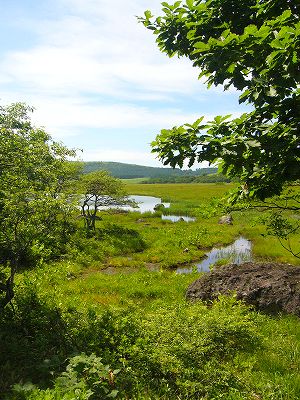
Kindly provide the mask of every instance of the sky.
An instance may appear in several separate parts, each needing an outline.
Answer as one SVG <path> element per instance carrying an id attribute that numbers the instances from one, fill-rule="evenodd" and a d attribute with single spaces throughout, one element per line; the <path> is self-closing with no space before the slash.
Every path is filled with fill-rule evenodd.
<path id="1" fill-rule="evenodd" d="M 142 16 L 145 10 L 150 9 L 155 16 L 161 15 L 161 0 L 0 0 L 1 9 L 0 20 L 0 104 L 5 105 L 16 102 L 24 102 L 35 108 L 32 119 L 36 126 L 42 126 L 54 139 L 62 142 L 69 147 L 79 149 L 78 156 L 85 161 L 113 161 L 152 166 L 163 166 L 152 152 L 150 144 L 161 130 L 188 122 L 193 122 L 202 115 L 209 119 L 216 115 L 231 114 L 235 116 L 246 111 L 245 106 L 238 105 L 238 93 L 232 90 L 224 92 L 222 87 L 207 88 L 198 78 L 200 71 L 192 67 L 188 59 L 169 58 L 158 50 L 154 35 L 137 21 L 136 16 Z"/>

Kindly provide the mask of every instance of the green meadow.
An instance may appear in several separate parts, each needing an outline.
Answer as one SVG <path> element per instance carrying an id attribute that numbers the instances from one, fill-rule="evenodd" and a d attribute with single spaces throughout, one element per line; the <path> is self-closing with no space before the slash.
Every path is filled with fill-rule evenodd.
<path id="1" fill-rule="evenodd" d="M 161 219 L 161 211 L 153 213 L 123 212 L 112 210 L 102 211 L 101 220 L 97 221 L 95 236 L 88 238 L 75 232 L 66 254 L 62 259 L 52 263 L 42 262 L 37 268 L 24 270 L 17 275 L 16 293 L 12 308 L 8 308 L 0 318 L 0 355 L 1 363 L 0 388 L 1 398 L 10 400 L 133 399 L 216 399 L 239 400 L 277 399 L 294 400 L 300 397 L 300 323 L 297 317 L 288 315 L 270 316 L 259 313 L 239 302 L 234 297 L 221 297 L 209 307 L 201 302 L 191 304 L 185 300 L 186 288 L 201 275 L 194 270 L 188 274 L 177 274 L 176 267 L 189 266 L 199 262 L 212 247 L 230 244 L 240 235 L 252 240 L 254 259 L 287 262 L 297 265 L 298 260 L 281 247 L 276 239 L 266 235 L 262 212 L 250 210 L 233 212 L 233 225 L 219 225 L 218 219 L 226 209 L 226 201 L 221 198 L 235 185 L 231 184 L 140 184 L 127 182 L 126 187 L 129 194 L 156 196 L 171 204 L 169 214 L 195 216 L 195 222 L 172 222 Z M 82 229 L 82 220 L 77 220 L 78 230 Z"/>

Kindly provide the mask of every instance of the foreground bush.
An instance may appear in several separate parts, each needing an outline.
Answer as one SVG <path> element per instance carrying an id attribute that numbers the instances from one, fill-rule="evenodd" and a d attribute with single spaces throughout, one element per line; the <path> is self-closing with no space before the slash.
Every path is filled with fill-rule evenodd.
<path id="1" fill-rule="evenodd" d="M 105 365 L 101 362 L 101 358 L 97 357 L 93 354 L 89 355 L 81 354 L 71 358 L 65 372 L 55 379 L 54 385 L 53 389 L 40 390 L 31 384 L 23 385 L 15 385 L 13 389 L 16 399 L 53 400 L 78 400 L 114 398 L 118 395 L 118 391 L 114 389 L 114 380 L 118 370 L 111 370 L 109 366 Z"/>
<path id="2" fill-rule="evenodd" d="M 149 398 L 155 398 L 158 393 L 169 398 L 195 399 L 210 398 L 224 398 L 225 394 L 233 390 L 240 391 L 246 394 L 249 389 L 243 379 L 240 373 L 243 368 L 239 366 L 239 359 L 242 353 L 252 354 L 262 345 L 262 341 L 258 333 L 256 316 L 243 306 L 232 299 L 223 298 L 210 309 L 201 304 L 189 305 L 184 304 L 156 310 L 142 321 L 140 335 L 135 344 L 130 350 L 130 357 L 128 363 L 129 368 L 134 374 L 141 391 L 148 390 Z"/>
<path id="3" fill-rule="evenodd" d="M 235 392 L 246 399 L 252 388 L 244 373 L 250 366 L 244 361 L 254 355 L 262 345 L 262 339 L 258 333 L 259 316 L 233 299 L 222 298 L 209 309 L 201 303 L 192 305 L 183 303 L 170 306 L 155 306 L 152 311 L 145 313 L 137 308 L 125 311 L 108 311 L 100 313 L 92 309 L 82 313 L 72 310 L 60 310 L 47 305 L 47 301 L 26 290 L 26 296 L 19 296 L 19 302 L 14 313 L 1 318 L 1 348 L 6 348 L 6 353 L 1 354 L 1 372 L 2 392 L 6 391 L 6 398 L 15 399 L 38 400 L 105 399 L 106 397 L 150 399 L 162 398 L 171 399 L 209 399 L 226 398 Z M 9 386 L 16 388 L 13 393 L 9 390 Z"/>

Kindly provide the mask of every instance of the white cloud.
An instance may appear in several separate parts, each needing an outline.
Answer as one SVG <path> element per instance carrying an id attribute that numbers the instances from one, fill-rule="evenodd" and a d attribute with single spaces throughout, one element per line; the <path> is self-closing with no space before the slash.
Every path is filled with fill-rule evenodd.
<path id="1" fill-rule="evenodd" d="M 37 126 L 42 126 L 57 140 L 64 140 L 66 137 L 79 136 L 83 134 L 83 141 L 86 141 L 86 131 L 90 129 L 98 129 L 100 136 L 101 130 L 110 129 L 118 129 L 121 136 L 122 130 L 141 128 L 141 131 L 159 132 L 163 128 L 169 128 L 183 124 L 187 122 L 191 123 L 200 117 L 201 113 L 184 111 L 180 109 L 171 107 L 160 109 L 151 109 L 134 103 L 130 104 L 121 102 L 110 104 L 105 104 L 78 97 L 64 97 L 27 95 L 18 99 L 34 107 L 35 110 L 32 116 L 33 123 Z M 14 101 L 13 96 L 8 93 L 2 95 L 1 101 L 7 104 Z M 214 115 L 209 113 L 204 113 L 206 121 L 214 119 Z M 242 114 L 234 111 L 232 115 L 234 119 Z M 147 140 L 142 135 L 140 140 Z M 135 146 L 134 141 L 131 146 Z"/>
<path id="2" fill-rule="evenodd" d="M 192 93 L 199 90 L 201 84 L 197 84 L 197 71 L 185 60 L 174 59 L 170 60 L 159 52 L 155 44 L 153 35 L 138 23 L 134 15 L 139 14 L 148 6 L 152 6 L 149 1 L 114 1 L 100 0 L 96 1 L 60 0 L 69 7 L 69 15 L 65 15 L 55 20 L 47 20 L 36 22 L 32 21 L 31 28 L 38 38 L 38 45 L 28 49 L 7 53 L 0 65 L 1 75 L 24 86 L 28 90 L 35 92 L 64 93 L 91 93 L 115 95 L 128 96 L 129 91 L 134 99 L 135 91 L 144 92 L 145 96 L 150 92 Z M 160 1 L 152 2 L 157 5 Z"/>
<path id="3" fill-rule="evenodd" d="M 94 104 L 86 103 L 80 100 L 69 98 L 51 102 L 47 100 L 41 101 L 33 116 L 33 119 L 36 125 L 44 125 L 54 136 L 61 135 L 63 131 L 66 134 L 75 134 L 78 130 L 86 128 L 118 128 L 122 129 L 129 128 L 154 128 L 159 129 L 161 128 L 180 124 L 197 119 L 198 114 L 194 113 L 184 113 L 179 109 L 149 110 L 148 108 L 135 105 L 118 104 L 108 105 Z"/>
<path id="4" fill-rule="evenodd" d="M 153 35 L 137 22 L 135 15 L 142 15 L 144 10 L 150 9 L 159 14 L 161 0 L 74 0 L 46 0 L 47 5 L 57 9 L 57 16 L 53 11 L 47 18 L 33 15 L 22 20 L 22 33 L 26 28 L 35 39 L 31 46 L 22 47 L 22 39 L 19 48 L 2 54 L 0 60 L 0 82 L 3 86 L 1 96 L 3 102 L 24 101 L 36 108 L 33 118 L 36 125 L 44 126 L 54 138 L 61 140 L 75 136 L 81 136 L 83 144 L 88 139 L 89 129 L 99 129 L 99 135 L 105 135 L 105 129 L 115 129 L 119 131 L 114 134 L 121 136 L 124 129 L 141 129 L 140 143 L 147 140 L 149 130 L 158 132 L 162 128 L 193 121 L 203 114 L 210 118 L 210 112 L 206 109 L 197 113 L 181 105 L 177 101 L 180 96 L 188 99 L 191 95 L 204 105 L 207 94 L 205 87 L 197 79 L 198 71 L 192 68 L 190 61 L 174 58 L 170 59 L 158 51 Z M 132 151 L 128 153 L 117 149 L 104 151 L 99 150 L 91 157 L 91 153 L 86 153 L 87 159 L 102 159 L 109 160 L 126 158 L 127 162 L 150 161 L 155 157 L 136 150 L 136 142 L 132 141 Z M 214 92 L 219 94 L 219 88 L 215 88 Z M 111 158 L 107 158 L 104 154 L 109 154 Z"/>
<path id="5" fill-rule="evenodd" d="M 72 93 L 83 94 L 90 93 L 115 96 L 130 96 L 134 99 L 136 94 L 144 93 L 145 97 L 152 93 L 177 93 L 188 94 L 197 90 L 196 74 L 192 70 L 194 77 L 187 73 L 188 69 L 186 63 L 182 62 L 169 65 L 149 64 L 131 61 L 116 63 L 98 60 L 90 56 L 84 56 L 75 50 L 51 47 L 40 47 L 27 52 L 17 52 L 10 55 L 3 61 L 0 69 L 4 70 L 4 76 L 6 80 L 17 81 L 23 84 L 25 88 L 37 93 L 54 93 L 58 95 Z"/>

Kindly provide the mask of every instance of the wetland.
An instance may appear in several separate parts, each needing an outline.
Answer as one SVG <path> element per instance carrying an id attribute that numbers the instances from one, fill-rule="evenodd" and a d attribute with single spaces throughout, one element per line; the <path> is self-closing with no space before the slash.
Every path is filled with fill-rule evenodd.
<path id="1" fill-rule="evenodd" d="M 140 204 L 141 210 L 132 209 L 121 213 L 114 209 L 100 210 L 93 237 L 85 235 L 82 220 L 74 216 L 77 227 L 65 256 L 59 260 L 41 262 L 38 268 L 26 269 L 17 274 L 13 315 L 9 308 L 0 319 L 0 345 L 7 350 L 1 356 L 2 365 L 7 365 L 0 378 L 0 390 L 11 400 L 69 399 L 63 393 L 62 384 L 67 385 L 69 392 L 81 382 L 82 391 L 86 390 L 86 376 L 97 381 L 93 371 L 109 366 L 109 371 L 115 371 L 113 385 L 109 382 L 110 376 L 102 382 L 117 391 L 115 395 L 118 399 L 134 398 L 144 400 L 154 399 L 195 398 L 192 387 L 200 385 L 198 390 L 209 399 L 220 397 L 236 400 L 253 399 L 253 392 L 261 399 L 297 399 L 300 395 L 299 360 L 300 324 L 296 317 L 282 315 L 275 318 L 257 313 L 232 297 L 221 297 L 208 307 L 200 302 L 193 304 L 185 301 L 185 293 L 190 284 L 211 268 L 219 267 L 228 262 L 241 263 L 249 259 L 281 261 L 297 265 L 297 259 L 280 246 L 276 238 L 267 236 L 260 213 L 254 210 L 232 212 L 233 225 L 220 225 L 218 221 L 223 212 L 223 196 L 234 184 L 157 184 L 149 185 L 128 183 L 125 188 Z M 162 218 L 164 214 L 194 218 L 191 222 L 180 221 L 176 222 Z M 77 365 L 84 365 L 85 375 L 74 375 Z M 23 398 L 10 389 L 16 383 Z M 163 209 L 153 210 L 156 204 L 166 204 Z"/>

